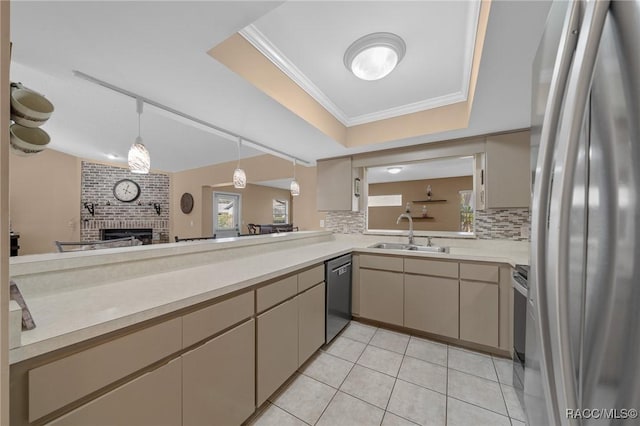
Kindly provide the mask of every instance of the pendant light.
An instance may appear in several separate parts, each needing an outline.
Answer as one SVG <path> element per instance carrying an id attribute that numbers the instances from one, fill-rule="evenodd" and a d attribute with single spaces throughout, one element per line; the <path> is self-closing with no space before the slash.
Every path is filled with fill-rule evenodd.
<path id="1" fill-rule="evenodd" d="M 293 179 L 291 182 L 290 187 L 290 191 L 292 196 L 299 196 L 300 194 L 300 186 L 299 184 L 296 180 L 296 161 L 297 160 L 293 159 Z"/>
<path id="2" fill-rule="evenodd" d="M 141 133 L 141 117 L 143 110 L 143 102 L 141 98 L 136 98 L 136 102 L 138 118 L 138 135 L 134 142 L 131 146 L 128 153 L 128 162 L 129 168 L 132 173 L 143 174 L 148 174 L 150 170 L 150 154 L 142 142 Z"/>
<path id="3" fill-rule="evenodd" d="M 244 170 L 240 168 L 240 160 L 242 140 L 241 138 L 238 138 L 238 145 L 237 143 L 238 151 L 238 160 L 237 167 L 233 174 L 233 182 L 234 188 L 241 189 L 246 188 L 246 174 Z"/>

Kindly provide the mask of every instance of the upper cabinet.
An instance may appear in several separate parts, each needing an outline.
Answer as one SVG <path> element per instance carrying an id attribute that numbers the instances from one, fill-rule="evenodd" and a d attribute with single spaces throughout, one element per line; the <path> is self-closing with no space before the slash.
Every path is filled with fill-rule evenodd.
<path id="1" fill-rule="evenodd" d="M 344 157 L 326 160 L 321 160 L 317 162 L 317 207 L 318 211 L 352 210 L 352 163 L 350 157 Z"/>
<path id="2" fill-rule="evenodd" d="M 530 201 L 530 132 L 527 130 L 472 138 L 461 141 L 449 141 L 402 149 L 384 151 L 374 158 L 365 154 L 317 161 L 317 210 L 322 211 L 360 211 L 367 208 L 367 183 L 371 184 L 370 176 L 371 170 L 392 165 L 411 165 L 414 169 L 424 161 L 424 168 L 428 168 L 438 160 L 450 162 L 455 159 L 464 160 L 473 157 L 473 163 L 469 160 L 469 165 L 458 176 L 466 177 L 473 174 L 472 180 L 463 189 L 470 189 L 472 184 L 475 192 L 475 210 L 510 208 L 529 208 Z M 355 177 L 362 179 L 363 187 L 359 199 L 354 193 Z M 414 173 L 409 179 L 390 179 L 384 182 L 416 181 L 427 178 L 416 178 Z M 403 198 L 398 213 L 409 201 L 425 199 L 426 195 L 421 198 Z M 457 202 L 459 190 L 451 197 L 440 197 L 451 198 L 450 203 Z M 394 229 L 395 215 L 388 229 Z M 367 167 L 368 173 L 360 174 L 362 169 Z M 458 222 L 457 218 L 454 222 L 457 231 Z"/>
<path id="3" fill-rule="evenodd" d="M 519 132 L 496 135 L 486 137 L 486 141 L 484 157 L 484 166 L 476 164 L 476 181 L 477 196 L 479 201 L 477 205 L 477 209 L 506 208 L 525 208 L 530 206 L 530 131 Z"/>

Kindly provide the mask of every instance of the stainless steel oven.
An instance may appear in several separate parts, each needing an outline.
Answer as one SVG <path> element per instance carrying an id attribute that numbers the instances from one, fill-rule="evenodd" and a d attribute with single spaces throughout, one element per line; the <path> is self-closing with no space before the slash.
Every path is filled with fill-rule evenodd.
<path id="1" fill-rule="evenodd" d="M 528 295 L 528 275 L 529 267 L 526 265 L 517 265 L 512 275 L 513 299 L 514 314 L 513 331 L 513 384 L 523 404 L 524 376 L 524 371 L 526 352 L 526 331 L 527 317 Z"/>

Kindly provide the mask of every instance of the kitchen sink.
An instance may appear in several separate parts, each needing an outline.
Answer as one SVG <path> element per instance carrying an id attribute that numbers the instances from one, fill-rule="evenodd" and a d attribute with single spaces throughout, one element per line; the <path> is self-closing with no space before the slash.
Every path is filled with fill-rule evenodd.
<path id="1" fill-rule="evenodd" d="M 435 246 L 426 246 L 414 245 L 410 245 L 407 250 L 416 251 L 426 252 L 441 253 L 448 253 L 449 251 L 449 247 Z"/>
<path id="2" fill-rule="evenodd" d="M 384 243 L 380 242 L 382 243 L 377 243 L 369 247 L 372 248 L 386 249 L 403 250 L 409 250 L 412 246 L 408 244 L 398 243 Z"/>
<path id="3" fill-rule="evenodd" d="M 373 248 L 395 250 L 399 250 L 418 251 L 422 252 L 443 253 L 449 253 L 449 247 L 433 246 L 428 246 L 411 244 L 395 243 L 391 243 L 381 242 L 373 245 L 369 246 L 369 248 Z"/>

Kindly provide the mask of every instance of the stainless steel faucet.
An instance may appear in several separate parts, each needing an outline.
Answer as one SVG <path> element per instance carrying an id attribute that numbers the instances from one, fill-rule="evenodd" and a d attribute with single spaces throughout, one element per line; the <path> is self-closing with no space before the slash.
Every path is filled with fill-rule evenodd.
<path id="1" fill-rule="evenodd" d="M 403 218 L 407 219 L 409 222 L 409 230 L 408 234 L 409 244 L 414 244 L 414 240 L 413 223 L 412 217 L 408 214 L 407 213 L 403 213 L 398 216 L 396 224 L 397 223 L 398 225 Z"/>
<path id="2" fill-rule="evenodd" d="M 428 236 L 427 239 L 428 240 L 427 247 L 431 247 L 432 245 L 432 237 Z"/>

